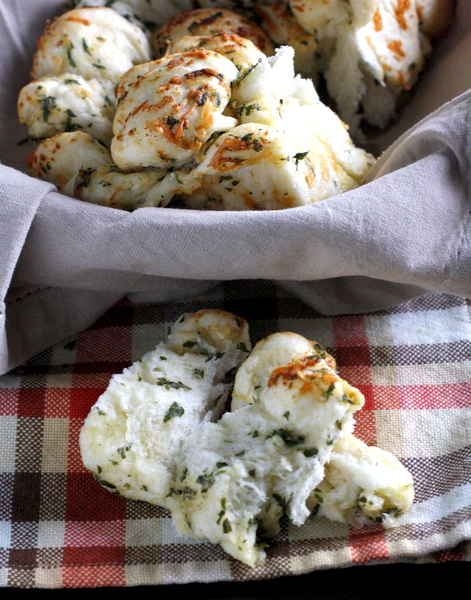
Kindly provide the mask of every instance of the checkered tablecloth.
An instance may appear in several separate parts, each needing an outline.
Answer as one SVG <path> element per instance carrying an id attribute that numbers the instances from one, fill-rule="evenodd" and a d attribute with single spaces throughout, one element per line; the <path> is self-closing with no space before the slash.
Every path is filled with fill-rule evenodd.
<path id="1" fill-rule="evenodd" d="M 471 302 L 457 297 L 439 294 L 428 295 L 386 311 L 361 315 L 324 317 L 269 281 L 236 281 L 223 283 L 204 295 L 166 304 L 135 304 L 122 299 L 89 329 L 47 350 L 0 378 L 0 587 L 59 588 L 151 585 L 178 583 L 251 580 L 329 568 L 383 562 L 471 561 Z M 144 503 L 126 500 L 101 488 L 82 465 L 78 444 L 79 430 L 89 410 L 108 383 L 110 376 L 121 370 L 165 338 L 168 326 L 182 313 L 213 307 L 231 311 L 248 319 L 253 342 L 277 330 L 295 331 L 321 343 L 336 357 L 340 374 L 365 394 L 366 405 L 356 416 L 356 436 L 394 453 L 414 475 L 416 500 L 399 527 L 387 531 L 377 525 L 356 530 L 313 516 L 300 529 L 284 522 L 268 553 L 267 565 L 251 569 L 231 558 L 215 545 L 188 540 L 177 533 L 167 512 Z"/>

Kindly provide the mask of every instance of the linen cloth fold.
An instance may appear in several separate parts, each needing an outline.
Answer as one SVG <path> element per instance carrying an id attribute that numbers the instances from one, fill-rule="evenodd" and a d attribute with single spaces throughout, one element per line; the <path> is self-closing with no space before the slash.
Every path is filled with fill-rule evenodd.
<path id="1" fill-rule="evenodd" d="M 406 134 L 382 155 L 365 185 L 347 193 L 304 207 L 279 211 L 256 212 L 214 211 L 203 212 L 180 209 L 144 208 L 129 212 L 92 205 L 60 195 L 49 186 L 7 167 L 2 167 L 2 202 L 6 246 L 15 250 L 3 255 L 2 290 L 6 294 L 6 343 L 1 354 L 3 373 L 23 359 L 82 329 L 125 294 L 135 301 L 167 301 L 201 292 L 221 280 L 262 278 L 276 280 L 322 314 L 361 313 L 385 308 L 429 292 L 445 292 L 471 298 L 471 187 L 470 144 L 471 95 L 470 91 L 449 102 Z M 60 327 L 47 320 L 53 314 Z"/>
<path id="2" fill-rule="evenodd" d="M 89 204 L 59 194 L 54 188 L 22 173 L 23 150 L 7 151 L 5 137 L 1 144 L 0 191 L 2 206 L 2 256 L 0 266 L 2 317 L 0 373 L 4 373 L 25 359 L 90 325 L 119 299 L 126 295 L 134 302 L 169 301 L 203 292 L 223 280 L 270 279 L 299 296 L 314 309 L 326 315 L 367 312 L 384 309 L 432 291 L 471 297 L 470 101 L 471 91 L 466 89 L 468 72 L 465 68 L 461 82 L 466 90 L 411 127 L 384 151 L 363 187 L 305 207 L 277 211 L 217 212 L 162 208 L 143 208 L 129 212 Z M 34 25 L 21 10 L 21 0 L 14 1 L 9 9 L 2 5 L 0 61 L 4 83 L 0 90 L 0 114 L 6 124 L 6 138 L 17 139 L 21 132 L 14 113 L 16 93 L 28 79 L 26 68 L 34 47 L 34 36 L 18 36 L 14 23 L 39 36 L 43 28 Z M 33 17 L 52 14 L 60 4 L 52 0 L 40 0 Z M 12 83 L 12 60 L 20 55 L 23 66 Z M 467 39 L 459 25 L 458 47 Z"/>

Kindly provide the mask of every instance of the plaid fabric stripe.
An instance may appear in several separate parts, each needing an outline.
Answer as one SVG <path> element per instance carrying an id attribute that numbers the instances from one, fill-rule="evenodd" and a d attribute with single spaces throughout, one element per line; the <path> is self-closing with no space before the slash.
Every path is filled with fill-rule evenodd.
<path id="1" fill-rule="evenodd" d="M 323 317 L 273 283 L 264 281 L 229 281 L 201 296 L 167 304 L 132 305 L 127 299 L 117 304 L 88 330 L 48 350 L 0 378 L 0 587 L 60 588 L 247 580 L 371 562 L 469 560 L 471 547 L 471 307 L 467 300 L 445 295 L 428 295 L 389 310 L 363 315 Z M 398 528 L 386 531 L 378 525 L 357 530 L 318 518 L 310 518 L 300 529 L 284 523 L 269 552 L 267 564 L 253 570 L 231 559 L 220 548 L 204 542 L 188 540 L 175 532 L 170 516 L 162 509 L 124 499 L 101 488 L 82 466 L 77 440 L 82 421 L 112 376 L 164 339 L 169 326 L 183 312 L 192 312 L 204 307 L 224 308 L 248 319 L 253 342 L 279 329 L 298 332 L 323 344 L 337 359 L 340 374 L 364 392 L 367 404 L 357 417 L 356 435 L 368 443 L 374 443 L 398 456 L 414 475 L 417 500 Z"/>

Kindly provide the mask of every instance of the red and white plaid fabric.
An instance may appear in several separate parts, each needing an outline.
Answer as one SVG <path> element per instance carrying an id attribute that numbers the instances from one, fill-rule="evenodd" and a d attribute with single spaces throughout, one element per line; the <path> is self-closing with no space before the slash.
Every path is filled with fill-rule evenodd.
<path id="1" fill-rule="evenodd" d="M 471 552 L 471 302 L 450 295 L 428 295 L 386 311 L 362 315 L 327 317 L 320 315 L 272 283 L 261 281 L 225 282 L 206 295 L 168 304 L 135 305 L 125 300 L 117 304 L 91 328 L 35 357 L 0 378 L 0 587 L 55 588 L 125 586 L 262 579 L 282 575 L 306 573 L 318 569 L 382 562 L 470 561 Z M 188 540 L 177 533 L 167 512 L 144 503 L 124 500 L 100 487 L 82 465 L 77 440 L 83 420 L 113 374 L 119 372 L 165 337 L 168 326 L 182 313 L 209 307 L 224 308 L 248 319 L 253 343 L 273 331 L 292 330 L 321 343 L 335 356 L 340 374 L 365 394 L 366 405 L 357 415 L 356 436 L 396 454 L 414 475 L 416 501 L 397 529 L 385 530 L 379 525 L 354 529 L 313 516 L 300 529 L 284 522 L 280 534 L 273 540 L 265 566 L 252 569 L 232 559 L 216 545 Z"/>

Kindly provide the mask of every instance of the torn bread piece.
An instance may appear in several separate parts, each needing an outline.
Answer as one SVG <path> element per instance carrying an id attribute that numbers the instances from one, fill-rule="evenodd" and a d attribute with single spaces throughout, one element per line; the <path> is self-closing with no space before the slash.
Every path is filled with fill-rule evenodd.
<path id="1" fill-rule="evenodd" d="M 209 420 L 220 411 L 219 403 L 224 403 L 230 388 L 223 380 L 226 372 L 240 364 L 250 350 L 247 323 L 241 318 L 222 310 L 206 310 L 192 314 L 183 314 L 177 319 L 169 343 L 160 342 L 155 348 L 122 372 L 112 377 L 107 388 L 92 408 L 84 423 L 80 435 L 80 447 L 84 464 L 104 487 L 131 499 L 146 501 L 166 507 L 172 490 L 178 483 L 180 464 L 175 459 L 182 442 L 200 423 Z"/>
<path id="2" fill-rule="evenodd" d="M 354 424 L 350 421 L 347 427 L 342 424 L 342 434 L 333 444 L 331 456 L 325 466 L 325 475 L 321 483 L 311 490 L 307 503 L 312 514 L 357 527 L 373 523 L 380 523 L 385 527 L 395 527 L 401 522 L 397 519 L 411 507 L 414 497 L 414 488 L 412 475 L 402 463 L 391 453 L 376 447 L 367 445 L 353 435 Z M 317 343 L 291 332 L 277 332 L 258 342 L 247 359 L 239 368 L 235 380 L 231 403 L 232 411 L 260 401 L 260 394 L 280 366 L 289 363 L 298 364 L 313 357 L 321 358 L 332 372 L 336 369 L 336 360 Z M 350 397 L 355 393 L 354 388 L 350 389 L 345 382 L 343 393 Z"/>
<path id="3" fill-rule="evenodd" d="M 363 406 L 363 395 L 339 378 L 323 357 L 323 351 L 307 342 L 311 354 L 273 370 L 265 383 L 257 392 L 256 400 L 226 412 L 217 420 L 227 389 L 221 379 L 225 370 L 239 365 L 250 351 L 246 322 L 231 313 L 205 311 L 177 319 L 166 344 L 162 343 L 123 373 L 114 377 L 85 420 L 80 436 L 80 446 L 84 463 L 103 486 L 128 498 L 145 500 L 169 510 L 179 531 L 189 536 L 219 544 L 232 556 L 251 566 L 264 563 L 266 554 L 260 538 L 277 534 L 280 517 L 286 512 L 294 524 L 301 525 L 309 515 L 307 501 L 311 492 L 323 480 L 325 464 L 337 439 L 352 427 L 353 414 Z"/>

